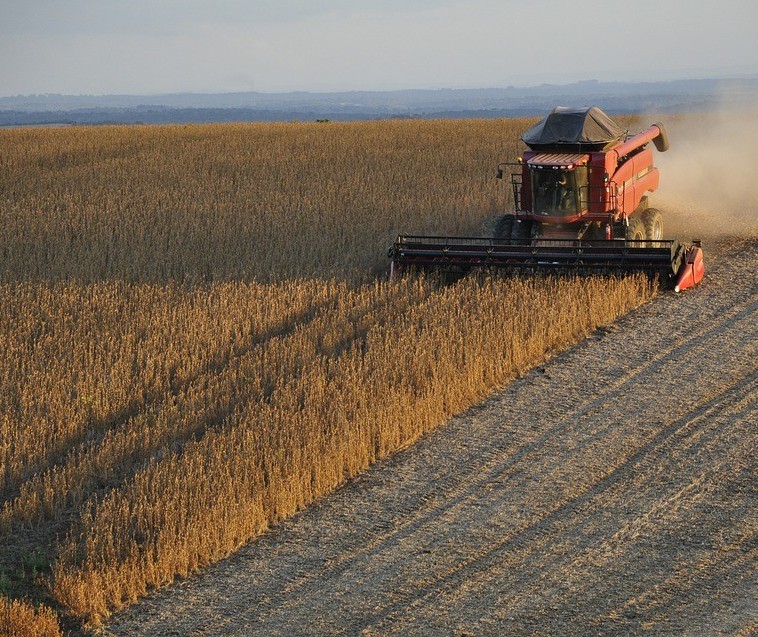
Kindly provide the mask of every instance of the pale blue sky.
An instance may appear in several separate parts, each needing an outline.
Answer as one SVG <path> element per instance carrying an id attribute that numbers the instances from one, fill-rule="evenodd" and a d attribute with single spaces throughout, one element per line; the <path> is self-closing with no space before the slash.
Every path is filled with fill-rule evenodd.
<path id="1" fill-rule="evenodd" d="M 588 79 L 630 81 L 750 75 L 758 75 L 758 4 L 752 0 L 636 0 L 624 3 L 596 0 L 323 0 L 0 0 L 0 96 L 37 93 L 94 94 L 122 93 L 143 94 L 179 92 L 387 90 L 409 88 L 461 88 L 564 83 Z"/>

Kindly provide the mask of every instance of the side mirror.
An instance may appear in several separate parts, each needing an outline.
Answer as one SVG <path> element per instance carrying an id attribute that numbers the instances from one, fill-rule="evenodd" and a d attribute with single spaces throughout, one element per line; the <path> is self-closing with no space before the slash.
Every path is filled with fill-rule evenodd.
<path id="1" fill-rule="evenodd" d="M 498 168 L 496 176 L 497 179 L 503 179 L 504 175 L 504 171 L 502 168 Z"/>

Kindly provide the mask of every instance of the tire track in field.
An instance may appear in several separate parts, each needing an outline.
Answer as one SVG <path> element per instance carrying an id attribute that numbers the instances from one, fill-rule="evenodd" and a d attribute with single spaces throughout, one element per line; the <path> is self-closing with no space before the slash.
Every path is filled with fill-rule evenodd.
<path id="1" fill-rule="evenodd" d="M 529 615 L 536 607 L 544 610 L 547 600 L 559 599 L 562 607 L 571 610 L 572 618 L 580 623 L 596 622 L 596 634 L 608 634 L 610 625 L 622 619 L 650 615 L 640 604 L 631 613 L 626 602 L 640 596 L 619 578 L 618 573 L 645 571 L 644 582 L 635 584 L 658 586 L 667 579 L 680 582 L 679 592 L 690 597 L 698 592 L 686 585 L 686 574 L 707 568 L 700 562 L 711 555 L 714 529 L 698 529 L 695 537 L 681 537 L 687 543 L 688 553 L 662 556 L 648 554 L 657 552 L 660 539 L 648 547 L 648 538 L 663 534 L 680 534 L 682 529 L 692 528 L 691 510 L 710 506 L 718 497 L 735 461 L 750 462 L 754 441 L 750 437 L 750 415 L 755 416 L 754 404 L 749 414 L 746 407 L 721 412 L 717 426 L 705 422 L 680 440 L 673 439 L 655 454 L 643 459 L 633 472 L 644 476 L 644 480 L 625 480 L 580 509 L 582 517 L 559 520 L 544 542 L 531 542 L 523 555 L 509 556 L 505 563 L 497 564 L 487 575 L 500 580 L 502 571 L 509 565 L 521 573 L 528 562 L 537 565 L 528 576 L 508 585 L 508 606 L 497 612 L 499 623 L 525 624 Z M 539 560 L 540 549 L 549 553 L 548 543 L 569 540 L 573 550 Z M 698 459 L 716 457 L 721 451 L 722 461 L 716 465 L 701 467 Z M 613 522 L 602 522 L 603 512 L 610 507 L 613 511 Z M 660 571 L 671 567 L 678 571 L 677 580 Z M 725 415 L 736 415 L 740 420 L 734 423 L 722 421 Z M 618 521 L 629 515 L 631 509 L 634 515 L 616 530 Z M 734 543 L 733 549 L 749 550 L 748 544 Z M 705 549 L 699 545 L 705 537 L 708 541 Z M 660 603 L 670 606 L 670 599 Z M 661 599 L 665 585 L 658 594 Z M 700 415 L 701 420 L 711 414 Z"/>
<path id="2" fill-rule="evenodd" d="M 656 605 L 657 612 L 648 620 L 650 624 L 667 625 L 667 606 L 675 605 L 688 608 L 688 614 L 693 620 L 690 625 L 696 625 L 696 617 L 701 621 L 708 618 L 714 618 L 724 626 L 724 632 L 729 631 L 726 627 L 732 620 L 731 613 L 724 613 L 724 600 L 716 596 L 702 596 L 694 605 L 692 601 L 698 591 L 716 591 L 726 583 L 732 591 L 743 590 L 745 598 L 750 599 L 751 591 L 755 592 L 756 563 L 758 563 L 758 539 L 754 531 L 752 536 L 739 543 L 732 544 L 714 563 L 707 563 L 690 575 L 688 580 L 682 577 L 674 579 L 667 583 L 671 588 L 666 597 L 661 596 Z M 753 618 L 758 614 L 754 605 L 752 611 Z M 742 627 L 734 621 L 736 629 Z M 639 613 L 645 609 L 634 610 Z M 737 600 L 737 605 L 743 603 Z"/>
<path id="3" fill-rule="evenodd" d="M 367 629 L 368 634 L 404 633 L 404 617 L 417 617 L 433 607 L 423 602 L 433 599 L 435 605 L 452 606 L 457 601 L 456 609 L 463 615 L 471 605 L 455 599 L 456 592 L 463 584 L 469 589 L 481 590 L 488 581 L 491 590 L 495 581 L 500 588 L 507 584 L 508 604 L 511 609 L 523 601 L 532 602 L 535 598 L 535 587 L 544 587 L 554 579 L 553 585 L 558 589 L 565 585 L 563 573 L 573 573 L 578 563 L 593 559 L 592 553 L 609 541 L 622 546 L 624 533 L 637 524 L 638 519 L 634 519 L 607 539 L 609 529 L 596 527 L 597 510 L 602 510 L 603 495 L 609 493 L 614 496 L 613 502 L 633 501 L 637 492 L 643 489 L 652 490 L 657 499 L 649 511 L 654 519 L 669 507 L 673 511 L 684 503 L 690 506 L 707 495 L 708 489 L 701 493 L 700 487 L 707 484 L 709 478 L 718 473 L 718 467 L 705 470 L 683 487 L 675 483 L 661 488 L 658 472 L 643 468 L 656 460 L 656 450 L 652 449 L 631 465 L 622 468 L 633 477 L 643 469 L 644 481 L 615 480 L 601 489 L 581 495 L 588 501 L 576 507 L 576 501 L 563 502 L 550 521 L 548 515 L 526 530 L 532 534 L 527 538 L 511 537 L 512 547 L 503 542 L 495 551 L 493 543 L 484 550 L 491 549 L 487 555 L 480 553 L 477 558 L 493 558 L 484 563 L 480 559 L 469 567 L 470 572 L 455 573 L 460 579 L 453 583 L 438 581 L 438 589 L 422 591 L 423 599 L 412 599 L 407 607 L 394 608 L 395 613 L 376 613 L 382 620 Z M 661 443 L 657 455 L 671 447 L 676 452 L 667 462 L 681 469 L 682 455 L 698 454 L 706 445 L 720 444 L 724 448 L 734 437 L 734 432 L 726 431 L 722 423 L 714 432 L 704 418 L 737 396 L 732 389 L 707 406 L 693 419 L 682 419 L 682 426 Z M 570 554 L 551 552 L 551 543 L 565 542 L 567 537 L 571 540 L 572 553 L 580 552 L 580 556 L 574 560 Z M 750 441 L 743 440 L 738 444 L 740 457 L 750 457 Z M 750 388 L 742 388 L 742 404 L 750 396 L 756 383 L 753 378 Z M 615 511 L 614 527 L 618 518 L 623 518 L 624 511 Z M 740 413 L 746 409 L 745 405 L 728 410 Z M 749 431 L 746 417 L 742 423 L 743 431 Z M 519 574 L 515 581 L 508 577 L 511 571 Z M 578 608 L 577 603 L 567 604 L 576 613 Z M 688 425 L 699 422 L 698 427 L 687 430 Z M 738 450 L 732 447 L 732 460 Z M 483 632 L 474 628 L 473 635 Z M 476 612 L 471 620 L 479 620 Z M 683 447 L 679 438 L 688 443 Z M 707 437 L 708 433 L 715 433 L 715 437 Z M 508 625 L 514 625 L 509 617 Z"/>
<path id="4" fill-rule="evenodd" d="M 392 606 L 381 609 L 369 617 L 361 628 L 374 630 L 381 629 L 384 622 L 403 611 L 408 612 L 415 606 L 433 596 L 436 600 L 464 583 L 473 584 L 478 579 L 489 577 L 494 568 L 502 564 L 502 553 L 510 552 L 508 562 L 514 561 L 513 553 L 522 549 L 532 553 L 537 548 L 530 545 L 538 540 L 540 535 L 546 535 L 549 527 L 559 525 L 568 513 L 587 504 L 629 477 L 649 456 L 667 445 L 674 438 L 680 435 L 692 436 L 708 426 L 707 417 L 726 405 L 731 405 L 758 392 L 758 372 L 743 380 L 706 403 L 699 406 L 661 431 L 655 438 L 636 451 L 597 483 L 592 484 L 577 497 L 563 501 L 548 513 L 512 535 L 484 547 L 475 555 L 427 586 L 417 590 Z M 549 571 L 553 565 L 551 561 L 541 560 L 540 571 Z M 559 561 L 566 556 L 559 555 L 555 560 Z M 731 413 L 727 407 L 725 414 Z"/>
<path id="5" fill-rule="evenodd" d="M 609 626 L 622 624 L 629 633 L 631 628 L 641 631 L 652 628 L 677 634 L 718 632 L 702 628 L 709 625 L 726 634 L 736 634 L 750 616 L 755 617 L 755 565 L 757 556 L 758 526 L 755 519 L 745 518 L 743 509 L 750 506 L 751 496 L 742 488 L 751 482 L 749 466 L 754 459 L 755 435 L 730 449 L 720 467 L 706 470 L 702 475 L 707 478 L 702 490 L 689 493 L 665 517 L 650 521 L 640 534 L 607 556 L 604 570 L 617 573 L 639 567 L 647 571 L 645 586 L 623 586 L 617 594 L 603 598 L 604 588 L 595 583 L 583 613 L 587 617 L 587 608 L 602 606 L 606 614 L 595 612 L 591 618 L 600 632 L 606 632 Z M 655 542 L 650 540 L 656 533 L 677 538 L 679 545 L 672 556 L 664 556 L 662 564 L 653 564 L 653 560 L 660 559 Z M 749 437 L 756 413 L 755 409 L 741 423 L 743 434 Z M 738 460 L 743 467 L 735 472 L 732 464 Z M 672 616 L 671 609 L 677 609 L 677 616 Z M 651 556 L 644 554 L 650 550 L 656 553 Z"/>
<path id="6" fill-rule="evenodd" d="M 726 546 L 713 550 L 714 558 L 710 561 L 694 564 L 690 570 L 681 569 L 653 588 L 642 597 L 629 600 L 613 609 L 609 614 L 609 618 L 632 615 L 648 615 L 647 622 L 665 624 L 667 619 L 666 607 L 676 600 L 686 606 L 696 590 L 713 590 L 718 582 L 729 581 L 732 587 L 743 586 L 755 577 L 755 565 L 758 558 L 758 538 L 754 530 Z M 705 617 L 717 615 L 720 600 L 712 598 L 698 599 L 699 613 Z"/>

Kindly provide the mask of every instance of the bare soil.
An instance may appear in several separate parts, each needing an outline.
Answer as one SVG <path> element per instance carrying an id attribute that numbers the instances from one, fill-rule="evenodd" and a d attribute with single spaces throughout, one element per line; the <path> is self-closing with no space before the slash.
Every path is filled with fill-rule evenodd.
<path id="1" fill-rule="evenodd" d="M 410 449 L 381 464 L 224 561 L 153 595 L 113 618 L 104 632 L 114 635 L 685 635 L 755 634 L 758 630 L 756 459 L 758 411 L 758 245 L 754 239 L 721 239 L 704 244 L 709 268 L 704 284 L 681 295 L 665 294 L 546 363 L 454 419 Z"/>

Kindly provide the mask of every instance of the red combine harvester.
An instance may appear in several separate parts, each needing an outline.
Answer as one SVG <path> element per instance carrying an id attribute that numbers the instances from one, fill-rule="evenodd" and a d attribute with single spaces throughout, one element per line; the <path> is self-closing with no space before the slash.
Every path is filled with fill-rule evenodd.
<path id="1" fill-rule="evenodd" d="M 498 217 L 492 237 L 448 237 L 400 235 L 390 250 L 392 274 L 410 267 L 465 273 L 475 268 L 579 271 L 641 271 L 659 275 L 662 282 L 678 291 L 696 285 L 704 275 L 703 254 L 698 240 L 688 244 L 663 239 L 663 224 L 660 212 L 648 205 L 647 193 L 656 191 L 659 181 L 659 173 L 653 162 L 653 150 L 647 146 L 651 140 L 660 153 L 670 147 L 664 127 L 658 123 L 631 137 L 598 108 L 576 108 L 558 107 L 523 135 L 522 140 L 529 148 L 516 164 L 500 163 L 496 177 L 503 179 L 508 166 L 517 168 L 511 175 L 515 211 Z"/>

